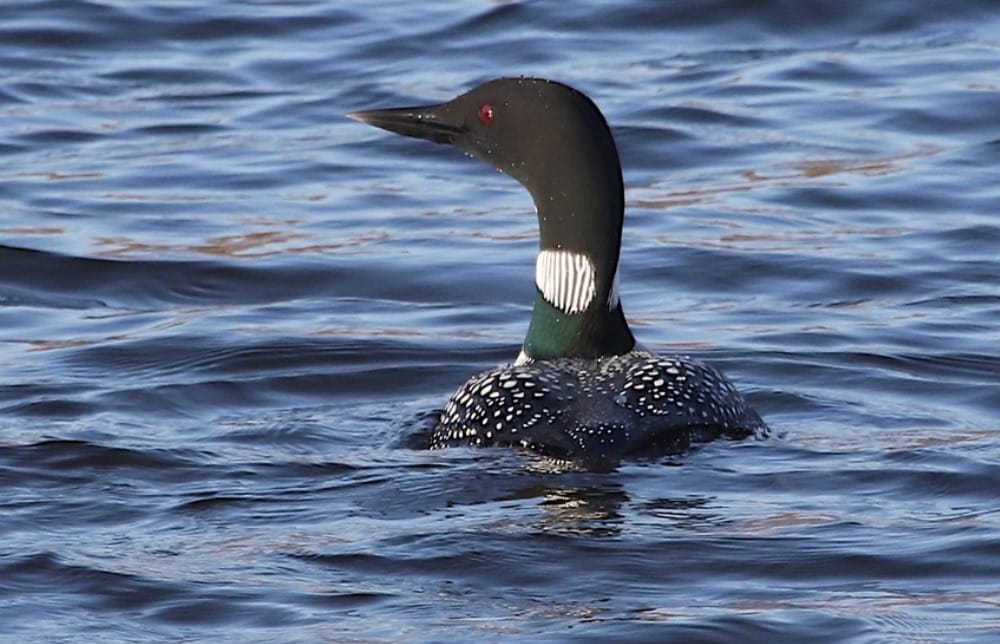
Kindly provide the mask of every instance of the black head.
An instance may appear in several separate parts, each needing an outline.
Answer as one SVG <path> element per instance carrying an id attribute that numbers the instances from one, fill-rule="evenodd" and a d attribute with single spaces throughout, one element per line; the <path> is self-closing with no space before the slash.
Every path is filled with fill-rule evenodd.
<path id="1" fill-rule="evenodd" d="M 619 183 L 621 173 L 614 141 L 604 118 L 596 106 L 587 96 L 564 84 L 538 78 L 502 78 L 489 81 L 445 103 L 418 107 L 368 110 L 348 114 L 352 118 L 399 134 L 452 145 L 489 163 L 517 179 L 529 189 L 537 203 L 564 192 L 566 184 Z"/>

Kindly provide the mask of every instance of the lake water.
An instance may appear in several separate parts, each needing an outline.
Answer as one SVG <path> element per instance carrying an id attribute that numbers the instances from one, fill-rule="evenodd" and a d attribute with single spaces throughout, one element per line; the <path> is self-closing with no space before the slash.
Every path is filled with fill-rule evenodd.
<path id="1" fill-rule="evenodd" d="M 934 2 L 450 2 L 6 1 L 0 8 L 0 635 L 3 642 L 246 641 L 315 642 L 551 641 L 1000 642 L 1000 14 L 991 0 Z M 344 118 L 350 110 L 443 101 L 491 77 L 521 73 L 559 79 L 587 92 L 604 111 L 618 139 L 628 191 L 620 292 L 639 341 L 658 352 L 690 354 L 725 370 L 775 431 L 769 440 L 719 441 L 655 462 L 626 462 L 610 473 L 551 471 L 530 456 L 506 450 L 419 450 L 433 414 L 470 375 L 516 356 L 530 316 L 537 238 L 532 203 L 516 182 L 452 150 L 387 134 Z"/>

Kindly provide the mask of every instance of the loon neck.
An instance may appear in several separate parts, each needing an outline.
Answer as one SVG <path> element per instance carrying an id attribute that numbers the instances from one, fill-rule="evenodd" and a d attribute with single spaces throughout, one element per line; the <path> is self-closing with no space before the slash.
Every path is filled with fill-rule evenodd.
<path id="1" fill-rule="evenodd" d="M 539 215 L 540 249 L 536 265 L 536 293 L 532 317 L 522 352 L 527 359 L 552 359 L 564 357 L 596 358 L 626 353 L 634 347 L 635 341 L 625 319 L 617 291 L 617 276 L 624 207 L 623 187 L 617 155 L 612 146 L 610 155 L 592 153 L 577 156 L 573 163 L 556 164 L 556 170 L 545 173 L 546 183 L 532 182 L 529 186 Z"/>

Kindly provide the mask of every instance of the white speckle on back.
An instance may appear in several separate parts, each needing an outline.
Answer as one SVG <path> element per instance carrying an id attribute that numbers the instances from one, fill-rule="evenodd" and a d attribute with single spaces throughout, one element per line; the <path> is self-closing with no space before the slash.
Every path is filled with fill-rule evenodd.
<path id="1" fill-rule="evenodd" d="M 521 445 L 544 454 L 559 454 L 568 459 L 617 458 L 636 450 L 671 449 L 697 439 L 706 428 L 735 438 L 767 430 L 765 425 L 723 375 L 708 366 L 684 357 L 660 357 L 640 349 L 626 354 L 597 359 L 564 358 L 501 366 L 472 377 L 450 400 L 431 434 L 430 447 L 434 449 L 460 445 Z"/>

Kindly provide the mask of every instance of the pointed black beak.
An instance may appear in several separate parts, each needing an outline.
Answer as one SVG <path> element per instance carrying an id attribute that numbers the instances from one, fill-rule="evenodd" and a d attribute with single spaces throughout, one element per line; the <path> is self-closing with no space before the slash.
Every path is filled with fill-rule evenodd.
<path id="1" fill-rule="evenodd" d="M 454 144 L 457 138 L 465 132 L 464 126 L 449 122 L 441 109 L 443 104 L 417 107 L 365 110 L 346 114 L 349 118 L 402 135 L 429 140 L 439 143 Z"/>

